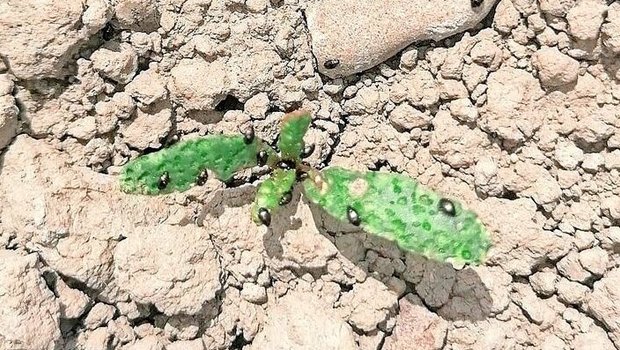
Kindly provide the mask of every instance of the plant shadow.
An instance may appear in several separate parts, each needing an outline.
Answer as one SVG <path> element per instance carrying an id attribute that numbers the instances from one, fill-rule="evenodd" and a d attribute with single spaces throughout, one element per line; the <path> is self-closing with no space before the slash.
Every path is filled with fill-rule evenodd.
<path id="1" fill-rule="evenodd" d="M 301 206 L 309 206 L 310 216 L 318 232 L 331 241 L 344 258 L 365 272 L 366 276 L 379 280 L 401 297 L 411 293 L 419 296 L 427 308 L 448 320 L 482 321 L 491 315 L 493 302 L 490 292 L 474 268 L 468 267 L 458 270 L 448 263 L 431 260 L 414 253 L 403 251 L 395 243 L 380 237 L 363 232 L 360 228 L 337 220 L 326 213 L 318 206 L 303 199 L 299 191 L 300 186 L 296 186 L 293 200 L 274 215 L 272 224 L 263 238 L 266 254 L 273 259 L 282 259 L 283 250 L 281 240 L 286 231 L 299 229 L 301 220 L 298 210 Z M 303 269 L 294 273 L 300 276 L 310 272 L 314 277 L 328 272 Z M 348 290 L 351 286 L 341 285 L 341 289 Z"/>
<path id="2" fill-rule="evenodd" d="M 340 260 L 346 260 L 343 264 L 353 264 L 368 277 L 372 277 L 382 282 L 401 297 L 411 293 L 418 295 L 427 308 L 448 320 L 482 321 L 488 318 L 492 312 L 493 301 L 489 290 L 475 268 L 467 267 L 457 270 L 451 264 L 427 259 L 420 255 L 404 251 L 394 243 L 383 238 L 363 232 L 360 228 L 333 218 L 316 205 L 305 200 L 300 191 L 300 185 L 294 187 L 292 201 L 273 212 L 270 226 L 263 232 L 262 241 L 265 253 L 272 261 L 276 269 L 283 268 L 289 270 L 298 277 L 308 273 L 317 278 L 328 274 L 327 268 L 301 267 L 294 263 L 288 263 L 283 244 L 283 238 L 288 231 L 301 230 L 305 224 L 313 227 L 337 248 Z M 207 215 L 214 217 L 220 217 L 227 207 L 244 207 L 251 203 L 256 191 L 256 186 L 242 186 L 214 192 L 203 208 L 200 221 Z M 350 283 L 340 283 L 342 291 L 349 291 L 356 279 L 352 276 Z"/>

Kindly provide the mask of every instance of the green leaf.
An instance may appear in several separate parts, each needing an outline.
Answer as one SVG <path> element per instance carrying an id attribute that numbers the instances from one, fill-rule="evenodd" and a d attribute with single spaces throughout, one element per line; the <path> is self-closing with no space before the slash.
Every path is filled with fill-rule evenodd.
<path id="1" fill-rule="evenodd" d="M 311 116 L 309 112 L 295 112 L 286 115 L 282 120 L 280 136 L 278 142 L 278 147 L 283 158 L 298 161 L 300 158 L 301 151 L 303 150 L 304 146 L 303 138 L 311 122 Z"/>
<path id="2" fill-rule="evenodd" d="M 466 209 L 457 201 L 448 199 L 424 187 L 408 177 L 398 174 L 371 171 L 363 173 L 335 167 L 318 172 L 311 172 L 308 178 L 303 183 L 305 196 L 335 218 L 359 225 L 367 232 L 395 242 L 404 250 L 418 253 L 430 258 L 443 261 L 450 260 L 459 263 L 471 263 L 476 264 L 482 262 L 490 246 L 490 241 L 485 229 L 474 213 Z"/>
<path id="3" fill-rule="evenodd" d="M 275 169 L 271 177 L 262 182 L 258 187 L 256 196 L 252 211 L 252 219 L 258 224 L 263 223 L 259 217 L 259 211 L 262 209 L 267 210 L 270 215 L 274 213 L 280 205 L 287 204 L 282 202 L 285 196 L 290 196 L 294 183 L 295 185 L 296 175 L 295 170 L 291 170 Z"/>
<path id="4" fill-rule="evenodd" d="M 236 172 L 256 165 L 258 152 L 262 142 L 256 138 L 249 144 L 245 144 L 243 136 L 212 135 L 207 137 L 179 142 L 169 148 L 137 158 L 125 165 L 121 173 L 120 180 L 121 190 L 130 193 L 139 193 L 151 195 L 176 191 L 185 191 L 198 182 L 199 175 L 206 169 L 212 171 L 219 180 L 228 181 Z M 166 173 L 169 179 L 167 186 L 162 186 L 161 178 Z"/>

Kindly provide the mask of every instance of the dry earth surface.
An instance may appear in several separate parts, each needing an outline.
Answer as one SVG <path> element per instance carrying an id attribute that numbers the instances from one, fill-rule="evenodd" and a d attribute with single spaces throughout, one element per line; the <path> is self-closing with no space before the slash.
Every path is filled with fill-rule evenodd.
<path id="1" fill-rule="evenodd" d="M 489 15 L 466 31 L 438 41 L 419 41 L 410 28 L 390 24 L 391 28 L 363 27 L 384 12 L 331 22 L 317 35 L 308 25 L 310 8 L 332 3 L 291 0 L 0 0 L 0 349 L 167 349 L 171 350 L 232 349 L 485 349 L 620 349 L 620 2 L 597 0 L 485 0 Z M 330 165 L 401 172 L 466 203 L 478 213 L 493 236 L 494 246 L 485 265 L 460 270 L 407 253 L 351 227 L 331 220 L 297 194 L 267 229 L 253 224 L 248 211 L 260 169 L 241 173 L 230 189 L 215 180 L 185 193 L 155 197 L 133 196 L 118 192 L 116 173 L 129 160 L 180 139 L 220 132 L 233 133 L 252 122 L 259 136 L 273 142 L 282 113 L 300 108 L 309 109 L 315 117 L 306 139 L 318 146 L 309 161 L 316 167 Z M 372 69 L 332 80 L 313 54 L 313 43 L 338 35 L 350 23 L 357 25 L 359 38 L 388 31 L 398 42 L 373 56 L 383 59 L 405 41 L 416 42 Z M 319 54 L 342 49 L 342 67 L 356 67 L 358 56 L 343 43 Z"/>

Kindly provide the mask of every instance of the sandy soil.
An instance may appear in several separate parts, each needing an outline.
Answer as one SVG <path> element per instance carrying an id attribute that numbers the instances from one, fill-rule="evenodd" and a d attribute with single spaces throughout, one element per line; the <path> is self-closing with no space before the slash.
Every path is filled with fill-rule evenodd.
<path id="1" fill-rule="evenodd" d="M 318 72 L 304 10 L 315 2 L 291 0 L 92 0 L 0 1 L 0 349 L 367 349 L 546 349 L 620 349 L 620 2 L 600 0 L 502 0 L 476 28 L 437 42 L 416 42 L 371 70 L 333 80 Z M 315 118 L 306 139 L 317 146 L 309 161 L 316 167 L 331 165 L 401 172 L 464 202 L 478 213 L 493 236 L 494 246 L 485 265 L 460 269 L 402 252 L 393 245 L 329 218 L 296 192 L 293 201 L 276 216 L 270 229 L 252 224 L 249 211 L 259 173 L 257 169 L 240 174 L 231 189 L 215 180 L 185 193 L 154 197 L 126 195 L 118 190 L 117 173 L 128 160 L 181 139 L 219 132 L 232 133 L 252 122 L 259 137 L 272 141 L 283 113 L 300 108 L 312 110 Z"/>

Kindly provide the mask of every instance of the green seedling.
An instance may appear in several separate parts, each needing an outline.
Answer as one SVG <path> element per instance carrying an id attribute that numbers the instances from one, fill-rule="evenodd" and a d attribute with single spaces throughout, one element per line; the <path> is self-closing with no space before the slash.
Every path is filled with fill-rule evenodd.
<path id="1" fill-rule="evenodd" d="M 283 118 L 278 143 L 279 153 L 264 142 L 255 137 L 252 128 L 242 135 L 232 136 L 218 135 L 180 142 L 170 148 L 134 159 L 125 166 L 120 177 L 122 190 L 129 193 L 138 193 L 151 195 L 186 190 L 192 186 L 204 184 L 209 170 L 221 181 L 228 181 L 237 171 L 256 166 L 268 166 L 272 175 L 258 185 L 256 197 L 251 210 L 252 219 L 258 224 L 270 226 L 272 217 L 280 207 L 291 202 L 293 187 L 299 182 L 305 198 L 318 206 L 337 219 L 360 227 L 367 232 L 394 242 L 404 250 L 417 253 L 432 259 L 451 262 L 460 265 L 482 263 L 490 246 L 489 236 L 474 212 L 468 210 L 458 201 L 444 197 L 402 174 L 372 171 L 361 172 L 335 167 L 331 167 L 321 170 L 314 169 L 302 160 L 313 152 L 314 146 L 305 144 L 303 138 L 311 122 L 311 115 L 302 111 L 287 115 Z"/>

